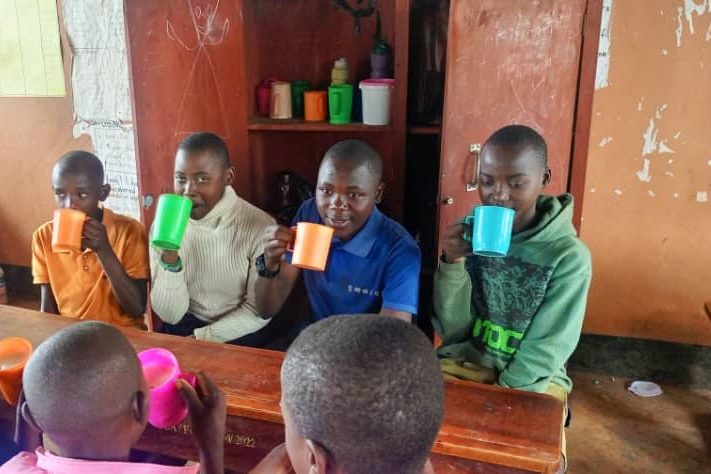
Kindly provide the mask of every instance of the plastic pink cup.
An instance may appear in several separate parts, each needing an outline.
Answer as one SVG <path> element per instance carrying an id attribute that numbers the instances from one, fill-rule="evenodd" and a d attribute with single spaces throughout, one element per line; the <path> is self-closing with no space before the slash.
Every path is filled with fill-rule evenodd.
<path id="1" fill-rule="evenodd" d="M 137 354 L 149 387 L 150 406 L 148 422 L 155 427 L 163 429 L 178 425 L 187 415 L 188 411 L 187 406 L 175 385 L 177 379 L 182 378 L 195 387 L 196 375 L 189 373 L 181 373 L 178 361 L 172 352 L 161 348 L 151 348 Z"/>

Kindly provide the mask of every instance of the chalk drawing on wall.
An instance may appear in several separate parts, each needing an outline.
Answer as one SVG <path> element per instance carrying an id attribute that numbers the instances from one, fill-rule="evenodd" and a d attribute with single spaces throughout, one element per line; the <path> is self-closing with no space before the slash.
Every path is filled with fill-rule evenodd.
<path id="1" fill-rule="evenodd" d="M 196 39 L 192 45 L 178 34 L 169 19 L 166 24 L 166 31 L 169 38 L 175 41 L 183 48 L 188 51 L 195 51 L 195 56 L 186 80 L 186 85 L 179 106 L 178 118 L 175 130 L 175 135 L 187 134 L 200 130 L 208 130 L 225 138 L 229 138 L 229 129 L 226 120 L 214 66 L 209 49 L 220 45 L 224 40 L 230 28 L 230 22 L 228 18 L 221 22 L 217 16 L 220 0 L 213 4 L 196 5 L 196 0 L 187 0 Z"/>
<path id="2" fill-rule="evenodd" d="M 595 85 L 595 89 L 601 89 L 609 86 L 609 73 L 611 44 L 611 37 L 610 33 L 612 9 L 612 0 L 603 0 L 598 52 Z"/>

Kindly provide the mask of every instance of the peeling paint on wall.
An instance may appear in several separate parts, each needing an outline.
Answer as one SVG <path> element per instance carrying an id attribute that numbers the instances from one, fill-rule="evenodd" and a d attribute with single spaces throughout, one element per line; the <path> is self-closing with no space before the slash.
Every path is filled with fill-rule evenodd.
<path id="1" fill-rule="evenodd" d="M 670 149 L 666 144 L 666 140 L 661 140 L 658 149 L 659 153 L 675 153 L 674 150 Z"/>
<path id="2" fill-rule="evenodd" d="M 620 196 L 622 195 L 622 191 L 618 189 L 615 189 L 614 192 L 615 195 Z"/>
<path id="3" fill-rule="evenodd" d="M 599 146 L 599 147 L 603 147 L 612 142 L 612 138 L 611 136 L 607 136 L 600 141 Z"/>
<path id="4" fill-rule="evenodd" d="M 641 182 L 649 182 L 651 181 L 650 170 L 650 160 L 646 158 L 644 160 L 643 169 L 636 172 L 636 174 L 638 178 Z"/>
<path id="5" fill-rule="evenodd" d="M 684 31 L 682 16 L 683 15 L 686 21 L 689 34 L 695 34 L 694 23 L 694 19 L 693 14 L 700 17 L 706 13 L 711 14 L 711 0 L 702 0 L 701 3 L 697 3 L 693 0 L 684 0 L 684 7 L 677 7 L 677 26 L 675 30 L 677 47 L 681 47 L 681 42 Z M 706 33 L 706 41 L 711 40 L 711 23 Z M 705 17 L 707 18 L 711 21 L 711 17 Z"/>
<path id="6" fill-rule="evenodd" d="M 656 195 L 653 190 L 648 190 L 647 193 L 650 197 L 656 197 Z"/>
<path id="7" fill-rule="evenodd" d="M 644 101 L 644 97 L 641 97 L 639 102 L 638 103 L 637 110 L 641 112 L 642 110 L 643 103 Z"/>
<path id="8" fill-rule="evenodd" d="M 659 130 L 656 121 L 661 119 L 664 111 L 668 108 L 668 104 L 661 104 L 655 111 L 653 116 L 649 119 L 649 123 L 642 136 L 643 140 L 641 152 L 642 157 L 648 156 L 655 153 L 662 154 L 672 154 L 676 152 L 668 146 L 668 139 L 658 139 Z M 647 182 L 651 181 L 650 167 L 651 163 L 650 159 L 644 158 L 643 168 L 635 173 L 637 177 L 641 182 Z M 681 135 L 681 131 L 677 131 L 673 138 L 677 139 Z M 667 161 L 670 164 L 674 162 L 671 159 Z M 641 100 L 637 108 L 641 108 Z"/>
<path id="9" fill-rule="evenodd" d="M 696 201 L 700 203 L 704 203 L 708 202 L 708 193 L 705 191 L 698 191 L 696 195 Z"/>
<path id="10" fill-rule="evenodd" d="M 596 72 L 595 89 L 601 89 L 609 86 L 609 70 L 611 46 L 611 39 L 610 30 L 612 10 L 612 0 L 603 0 L 598 52 L 597 65 Z"/>
<path id="11" fill-rule="evenodd" d="M 658 130 L 655 125 L 654 119 L 650 117 L 649 123 L 647 128 L 643 134 L 642 156 L 648 155 L 656 151 L 658 144 L 657 138 Z"/>

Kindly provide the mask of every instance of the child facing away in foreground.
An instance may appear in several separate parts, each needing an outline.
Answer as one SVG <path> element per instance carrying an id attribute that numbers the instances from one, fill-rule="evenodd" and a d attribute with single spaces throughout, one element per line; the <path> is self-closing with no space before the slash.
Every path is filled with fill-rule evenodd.
<path id="1" fill-rule="evenodd" d="M 277 446 L 250 474 L 277 474 L 293 472 L 300 474 L 426 474 L 433 473 L 428 457 L 442 421 L 444 406 L 444 390 L 442 376 L 437 358 L 429 340 L 413 325 L 389 316 L 371 314 L 333 316 L 313 324 L 300 333 L 286 353 L 281 372 L 281 406 L 285 427 L 285 444 Z"/>
<path id="2" fill-rule="evenodd" d="M 0 473 L 59 473 L 63 474 L 102 473 L 142 474 L 147 473 L 178 474 L 220 474 L 224 473 L 223 444 L 226 416 L 225 396 L 207 376 L 199 374 L 196 389 L 182 380 L 177 381 L 177 387 L 187 404 L 189 421 L 196 441 L 200 463 L 187 466 L 171 466 L 129 462 L 130 451 L 145 430 L 149 411 L 149 389 L 134 348 L 120 331 L 105 323 L 91 321 L 74 324 L 58 332 L 39 345 L 27 363 L 23 376 L 23 394 L 18 405 L 18 442 L 25 444 L 36 434 L 43 433 L 57 448 L 51 453 L 40 447 L 32 451 L 36 446 L 20 446 L 25 449 L 0 468 Z"/>

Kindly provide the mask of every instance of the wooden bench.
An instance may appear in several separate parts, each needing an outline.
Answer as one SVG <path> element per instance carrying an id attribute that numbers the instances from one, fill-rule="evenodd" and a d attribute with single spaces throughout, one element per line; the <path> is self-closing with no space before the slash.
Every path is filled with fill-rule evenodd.
<path id="1" fill-rule="evenodd" d="M 465 382 L 447 381 L 444 420 L 430 457 L 437 473 L 488 472 L 504 473 L 525 472 L 555 472 L 559 463 L 560 429 L 562 421 L 562 406 L 557 400 L 549 396 Z M 127 329 L 125 333 L 138 351 L 151 347 L 163 347 L 172 351 L 180 361 L 183 371 L 206 371 L 226 395 L 228 409 L 227 432 L 225 439 L 225 457 L 227 469 L 237 472 L 246 472 L 284 438 L 282 420 L 279 407 L 280 394 L 279 371 L 283 356 L 281 352 L 232 346 Z M 0 337 L 19 336 L 29 339 L 35 346 L 57 331 L 75 322 L 71 319 L 8 306 L 0 306 Z M 189 459 L 196 459 L 194 444 L 187 425 L 165 430 L 148 427 L 137 447 L 145 451 L 162 453 Z M 10 431 L 14 422 L 14 409 L 0 401 L 0 428 Z"/>

